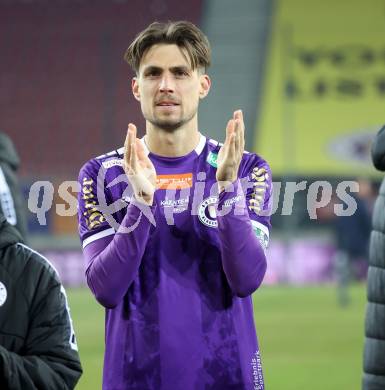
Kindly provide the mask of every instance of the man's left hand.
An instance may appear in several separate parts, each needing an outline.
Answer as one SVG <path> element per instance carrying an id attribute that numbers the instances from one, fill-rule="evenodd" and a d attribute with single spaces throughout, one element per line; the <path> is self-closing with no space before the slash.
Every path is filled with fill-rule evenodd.
<path id="1" fill-rule="evenodd" d="M 217 162 L 217 170 L 216 177 L 219 187 L 219 193 L 223 190 L 226 185 L 235 181 L 238 176 L 238 172 L 244 149 L 244 124 L 242 110 L 238 110 L 233 113 L 233 118 L 229 120 L 226 129 L 226 138 L 224 143 L 219 152 Z"/>

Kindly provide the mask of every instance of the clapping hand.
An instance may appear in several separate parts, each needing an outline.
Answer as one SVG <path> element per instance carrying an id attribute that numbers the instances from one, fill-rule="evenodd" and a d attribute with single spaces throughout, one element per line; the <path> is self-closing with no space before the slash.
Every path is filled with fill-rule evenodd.
<path id="1" fill-rule="evenodd" d="M 219 187 L 219 192 L 221 192 L 227 184 L 234 182 L 238 176 L 238 172 L 244 149 L 245 142 L 244 139 L 244 128 L 243 115 L 241 110 L 238 110 L 233 113 L 233 118 L 229 120 L 226 129 L 226 138 L 224 143 L 219 152 L 217 162 L 217 170 L 216 177 Z"/>
<path id="2" fill-rule="evenodd" d="M 124 146 L 124 170 L 133 189 L 135 198 L 139 201 L 148 205 L 152 205 L 153 201 L 154 193 L 156 189 L 156 173 L 155 168 L 151 161 L 146 154 L 140 140 L 136 138 L 137 130 L 135 125 L 130 123 L 128 126 L 127 134 Z"/>

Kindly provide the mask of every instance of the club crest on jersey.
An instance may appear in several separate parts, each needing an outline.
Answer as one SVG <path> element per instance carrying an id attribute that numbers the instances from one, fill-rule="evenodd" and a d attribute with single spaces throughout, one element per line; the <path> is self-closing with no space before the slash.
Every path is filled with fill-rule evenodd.
<path id="1" fill-rule="evenodd" d="M 0 306 L 2 306 L 5 302 L 7 298 L 7 290 L 5 286 L 1 281 L 0 283 Z"/>
<path id="2" fill-rule="evenodd" d="M 205 225 L 209 227 L 216 228 L 218 225 L 216 218 L 216 206 L 218 199 L 217 197 L 213 196 L 203 200 L 199 205 L 198 208 L 198 217 L 201 222 Z"/>

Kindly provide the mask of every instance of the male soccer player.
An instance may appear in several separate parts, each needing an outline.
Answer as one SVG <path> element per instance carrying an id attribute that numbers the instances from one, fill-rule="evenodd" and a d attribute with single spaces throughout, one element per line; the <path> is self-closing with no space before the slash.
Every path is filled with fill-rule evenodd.
<path id="1" fill-rule="evenodd" d="M 271 195 L 271 175 L 267 163 L 257 155 L 244 151 L 244 126 L 241 110 L 236 111 L 228 122 L 224 145 L 207 138 L 198 131 L 197 114 L 199 100 L 208 94 L 211 82 L 205 70 L 210 65 L 210 51 L 207 39 L 197 27 L 187 22 L 151 23 L 129 46 L 125 58 L 136 72 L 132 85 L 133 94 L 140 103 L 146 123 L 146 135 L 137 140 L 135 124 L 129 124 L 124 147 L 91 160 L 80 171 L 79 217 L 80 235 L 88 265 L 86 270 L 87 282 L 95 297 L 106 309 L 106 345 L 103 378 L 103 390 L 130 389 L 196 390 L 205 389 L 264 389 L 261 361 L 254 324 L 251 294 L 261 285 L 266 269 L 265 247 L 268 241 L 270 223 L 266 211 Z"/>

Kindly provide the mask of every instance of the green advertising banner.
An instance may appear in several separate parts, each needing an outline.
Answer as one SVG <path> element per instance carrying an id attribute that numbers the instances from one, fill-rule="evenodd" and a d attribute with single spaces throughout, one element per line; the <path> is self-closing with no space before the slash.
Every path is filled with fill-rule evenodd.
<path id="1" fill-rule="evenodd" d="M 365 175 L 373 176 L 377 173 L 372 166 L 369 153 L 372 140 L 376 132 L 385 122 L 385 3 L 381 0 L 342 0 L 338 1 L 292 0 L 280 0 L 277 4 L 274 20 L 261 110 L 258 123 L 255 150 L 270 162 L 274 175 L 294 174 L 311 176 L 328 175 L 356 176 Z"/>

